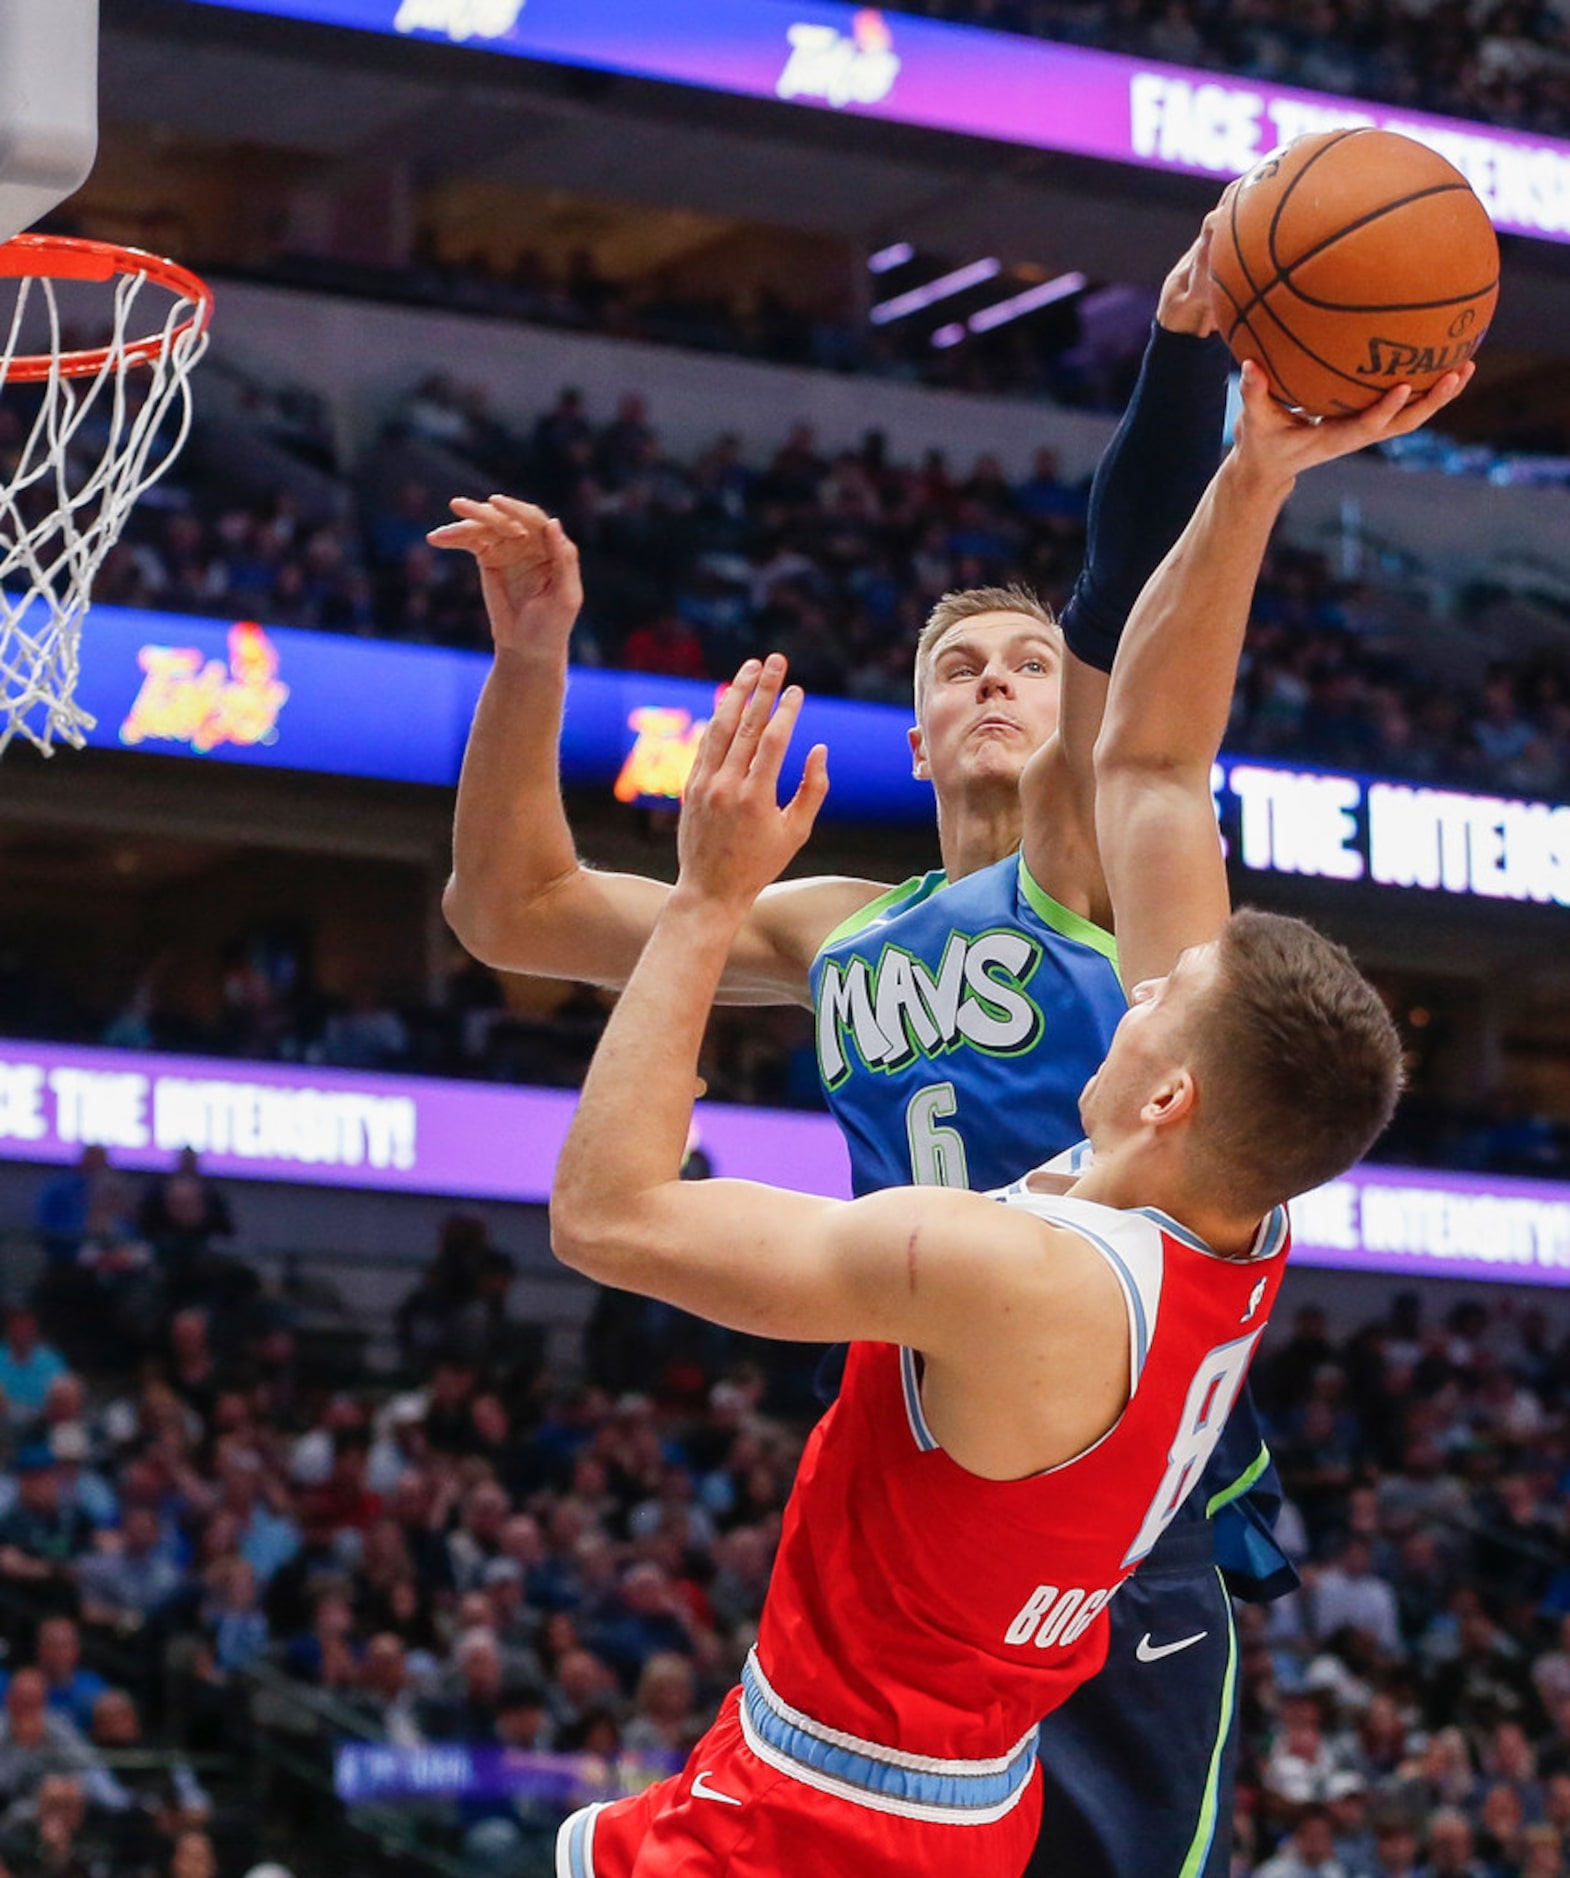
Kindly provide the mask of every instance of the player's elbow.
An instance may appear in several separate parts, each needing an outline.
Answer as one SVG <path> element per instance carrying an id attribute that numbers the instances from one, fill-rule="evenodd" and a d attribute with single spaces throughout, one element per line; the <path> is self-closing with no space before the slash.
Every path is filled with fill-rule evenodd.
<path id="1" fill-rule="evenodd" d="M 515 905 L 498 893 L 453 872 L 444 889 L 441 902 L 444 919 L 461 945 L 474 959 L 495 971 L 529 971 L 532 965 L 527 926 L 520 924 Z"/>
<path id="2" fill-rule="evenodd" d="M 552 1251 L 558 1262 L 600 1283 L 622 1284 L 636 1261 L 639 1224 L 635 1206 L 607 1193 L 603 1181 L 581 1176 L 570 1166 L 559 1169 L 550 1200 L 550 1231 Z"/>
<path id="3" fill-rule="evenodd" d="M 608 1230 L 603 1211 L 558 1182 L 550 1203 L 550 1242 L 553 1255 L 559 1263 L 584 1276 L 603 1282 L 609 1282 L 606 1273 L 613 1264 L 614 1235 Z"/>
<path id="4" fill-rule="evenodd" d="M 443 890 L 441 905 L 443 916 L 449 928 L 465 950 L 482 963 L 492 963 L 486 955 L 491 946 L 494 923 L 487 918 L 483 898 L 475 893 L 472 887 L 455 872 L 449 878 Z"/>

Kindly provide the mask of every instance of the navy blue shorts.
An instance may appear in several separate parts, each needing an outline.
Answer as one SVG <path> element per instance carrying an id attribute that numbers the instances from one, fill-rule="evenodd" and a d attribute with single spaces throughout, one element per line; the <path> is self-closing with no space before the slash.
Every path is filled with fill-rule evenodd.
<path id="1" fill-rule="evenodd" d="M 1104 1669 L 1047 1718 L 1040 1734 L 1045 1807 L 1036 1851 L 1027 1878 L 1225 1878 L 1229 1869 L 1237 1753 L 1237 1649 L 1230 1596 L 1213 1561 L 1213 1539 L 1207 1523 L 1168 1532 L 1156 1557 L 1122 1587 L 1110 1605 L 1110 1647 Z"/>

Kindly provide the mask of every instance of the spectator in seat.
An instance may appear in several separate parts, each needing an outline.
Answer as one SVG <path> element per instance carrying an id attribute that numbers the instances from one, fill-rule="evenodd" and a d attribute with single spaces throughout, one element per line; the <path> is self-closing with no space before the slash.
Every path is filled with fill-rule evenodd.
<path id="1" fill-rule="evenodd" d="M 1421 1878 L 1418 1861 L 1420 1846 L 1419 1836 L 1411 1820 L 1399 1811 L 1376 1818 L 1373 1826 L 1374 1856 L 1370 1870 L 1371 1878 Z"/>
<path id="2" fill-rule="evenodd" d="M 67 1364 L 59 1352 L 40 1338 L 37 1316 L 30 1306 L 14 1304 L 4 1312 L 4 1338 L 0 1345 L 0 1393 L 13 1426 L 26 1423 L 43 1414 L 50 1386 L 67 1373 Z"/>
<path id="3" fill-rule="evenodd" d="M 22 1449 L 13 1466 L 17 1494 L 14 1505 L 0 1517 L 0 1577 L 26 1588 L 32 1598 L 63 1612 L 75 1608 L 74 1567 L 92 1545 L 92 1524 L 78 1506 L 61 1504 L 59 1470 L 48 1448 L 37 1444 Z"/>
<path id="4" fill-rule="evenodd" d="M 686 1656 L 662 1651 L 650 1657 L 643 1666 L 636 1693 L 634 1715 L 623 1732 L 623 1745 L 629 1751 L 665 1756 L 678 1766 L 704 1731 L 705 1719 L 696 1709 L 697 1685 L 693 1665 Z"/>
<path id="5" fill-rule="evenodd" d="M 496 1724 L 504 1683 L 503 1662 L 496 1638 L 489 1629 L 471 1628 L 461 1633 L 453 1653 L 452 1676 L 446 1691 L 426 1699 L 416 1707 L 418 1725 L 427 1739 L 490 1745 L 497 1740 Z"/>
<path id="6" fill-rule="evenodd" d="M 459 1594 L 482 1587 L 486 1567 L 500 1555 L 502 1536 L 511 1508 L 505 1491 L 493 1481 L 482 1481 L 470 1490 L 463 1503 L 460 1525 L 447 1542 L 453 1583 Z"/>
<path id="7" fill-rule="evenodd" d="M 1400 1652 L 1401 1642 L 1396 1596 L 1389 1582 L 1373 1571 L 1371 1547 L 1366 1539 L 1356 1536 L 1345 1541 L 1334 1561 L 1315 1575 L 1308 1599 L 1313 1635 L 1323 1641 L 1346 1627 L 1367 1635 L 1384 1655 L 1393 1656 Z"/>
<path id="8" fill-rule="evenodd" d="M 104 1849 L 94 1845 L 86 1829 L 87 1803 L 80 1780 L 57 1772 L 41 1778 L 35 1790 L 15 1799 L 0 1820 L 0 1857 L 7 1861 L 3 1869 L 32 1878 L 92 1878 L 103 1865 L 92 1855 Z"/>
<path id="9" fill-rule="evenodd" d="M 0 1726 L 0 1802 L 11 1802 L 34 1793 L 49 1774 L 64 1774 L 77 1782 L 89 1801 L 118 1812 L 126 1803 L 126 1795 L 83 1734 L 64 1715 L 51 1712 L 48 1705 L 48 1686 L 42 1673 L 34 1667 L 17 1670 L 6 1688 Z"/>
<path id="10" fill-rule="evenodd" d="M 1423 1878 L 1493 1878 L 1488 1869 L 1474 1854 L 1474 1837 L 1472 1828 L 1465 1814 L 1454 1808 L 1443 1808 L 1431 1817 L 1428 1827 L 1427 1861 L 1423 1868 Z"/>
<path id="11" fill-rule="evenodd" d="M 268 1618 L 259 1603 L 255 1576 L 249 1564 L 237 1555 L 230 1554 L 218 1560 L 208 1572 L 208 1594 L 201 1614 L 209 1646 L 206 1668 L 207 1679 L 217 1682 L 242 1671 L 266 1652 L 269 1641 Z"/>
<path id="12" fill-rule="evenodd" d="M 160 1841 L 172 1839 L 183 1831 L 202 1829 L 212 1813 L 212 1800 L 188 1764 L 180 1759 L 161 1759 L 133 1777 L 119 1776 L 131 1803 L 122 1818 L 117 1850 L 129 1864 L 156 1856 Z M 145 1748 L 141 1719 L 135 1701 L 126 1691 L 110 1689 L 101 1695 L 93 1710 L 90 1737 L 94 1747 L 107 1755 L 135 1753 Z"/>
<path id="13" fill-rule="evenodd" d="M 206 1427 L 212 1427 L 219 1388 L 217 1365 L 210 1346 L 207 1313 L 198 1309 L 183 1309 L 171 1319 L 168 1332 L 168 1379 L 175 1393 L 194 1413 Z"/>
<path id="14" fill-rule="evenodd" d="M 68 1617 L 47 1618 L 39 1627 L 36 1645 L 36 1666 L 46 1680 L 48 1705 L 53 1713 L 62 1714 L 84 1735 L 90 1730 L 95 1705 L 109 1687 L 103 1676 L 81 1664 L 81 1640 L 78 1625 Z"/>
<path id="15" fill-rule="evenodd" d="M 644 1561 L 632 1566 L 624 1575 L 610 1607 L 588 1629 L 584 1641 L 616 1670 L 626 1690 L 633 1690 L 646 1662 L 658 1652 L 691 1653 L 693 1644 L 683 1608 L 663 1568 Z"/>
<path id="16" fill-rule="evenodd" d="M 138 1229 L 156 1253 L 164 1279 L 168 1302 L 175 1310 L 190 1305 L 216 1305 L 226 1302 L 234 1280 L 249 1277 L 244 1268 L 216 1253 L 215 1241 L 232 1239 L 236 1228 L 225 1195 L 201 1173 L 197 1152 L 188 1148 L 181 1151 L 175 1169 L 151 1185 L 144 1194 L 138 1214 Z"/>
<path id="17" fill-rule="evenodd" d="M 90 1624 L 123 1630 L 142 1627 L 179 1590 L 184 1577 L 163 1546 L 158 1512 L 151 1505 L 133 1504 L 126 1508 L 117 1546 L 84 1557 L 77 1573 L 83 1620 Z"/>
<path id="18" fill-rule="evenodd" d="M 418 1747 L 424 1740 L 416 1718 L 416 1698 L 410 1679 L 407 1655 L 402 1638 L 394 1633 L 384 1631 L 370 1637 L 361 1662 L 357 1688 L 349 1704 L 373 1723 L 390 1743 L 403 1747 Z"/>
<path id="19" fill-rule="evenodd" d="M 1330 1817 L 1325 1807 L 1315 1805 L 1307 1808 L 1300 1816 L 1290 1836 L 1280 1851 L 1257 1870 L 1257 1878 L 1353 1878 L 1335 1854 Z"/>

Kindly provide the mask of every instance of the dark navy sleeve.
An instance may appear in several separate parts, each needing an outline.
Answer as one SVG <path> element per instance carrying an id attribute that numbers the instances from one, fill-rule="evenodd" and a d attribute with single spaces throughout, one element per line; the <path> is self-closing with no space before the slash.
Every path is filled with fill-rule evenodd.
<path id="1" fill-rule="evenodd" d="M 1283 1499 L 1281 1484 L 1261 1428 L 1250 1390 L 1246 1386 L 1234 1407 L 1220 1441 L 1190 1503 L 1214 1521 L 1215 1559 L 1232 1594 L 1246 1602 L 1265 1603 L 1285 1595 L 1299 1585 L 1298 1573 L 1273 1536 Z"/>
<path id="2" fill-rule="evenodd" d="M 1085 564 L 1060 619 L 1067 646 L 1085 664 L 1110 672 L 1123 627 L 1143 587 L 1183 531 L 1219 463 L 1231 357 L 1221 339 L 1172 332 L 1155 325 L 1130 402 L 1096 472 L 1089 501 Z"/>

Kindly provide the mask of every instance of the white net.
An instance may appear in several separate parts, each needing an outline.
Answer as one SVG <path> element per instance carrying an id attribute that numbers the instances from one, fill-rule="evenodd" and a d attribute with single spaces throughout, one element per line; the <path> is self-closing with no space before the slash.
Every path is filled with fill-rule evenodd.
<path id="1" fill-rule="evenodd" d="M 124 271 L 97 290 L 99 306 L 112 290 L 111 331 L 88 369 L 78 374 L 60 368 L 72 339 L 62 313 L 62 283 L 38 273 L 0 281 L 15 296 L 0 312 L 0 592 L 0 754 L 17 734 L 48 755 L 56 738 L 80 749 L 96 720 L 75 702 L 81 632 L 94 578 L 138 498 L 164 474 L 187 440 L 192 416 L 189 375 L 209 343 L 206 307 L 172 280 Z M 24 359 L 48 358 L 48 374 L 23 383 Z M 156 327 L 143 303 L 150 295 L 168 299 Z"/>

